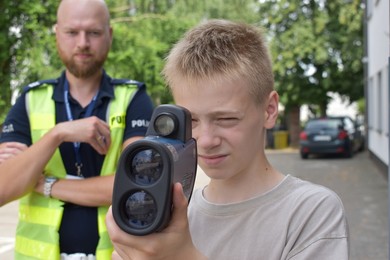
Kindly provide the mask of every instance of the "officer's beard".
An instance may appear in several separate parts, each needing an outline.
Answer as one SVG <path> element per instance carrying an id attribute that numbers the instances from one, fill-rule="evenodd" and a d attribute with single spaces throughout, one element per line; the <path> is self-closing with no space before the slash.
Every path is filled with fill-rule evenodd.
<path id="1" fill-rule="evenodd" d="M 96 73 L 100 73 L 103 67 L 105 61 L 107 57 L 107 53 L 99 58 L 94 58 L 84 63 L 79 63 L 75 62 L 73 56 L 69 58 L 60 51 L 62 50 L 58 50 L 59 56 L 69 72 L 77 78 L 83 79 L 84 78 L 88 78 L 92 76 L 96 75 Z M 81 52 L 80 50 L 80 53 L 89 53 L 87 52 Z"/>

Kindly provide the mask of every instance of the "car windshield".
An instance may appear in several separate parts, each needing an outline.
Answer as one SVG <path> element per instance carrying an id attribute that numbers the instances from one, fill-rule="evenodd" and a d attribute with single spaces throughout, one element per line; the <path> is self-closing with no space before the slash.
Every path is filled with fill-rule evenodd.
<path id="1" fill-rule="evenodd" d="M 341 121 L 338 119 L 321 119 L 317 120 L 312 120 L 308 122 L 306 126 L 306 130 L 330 129 L 338 129 L 341 125 Z"/>

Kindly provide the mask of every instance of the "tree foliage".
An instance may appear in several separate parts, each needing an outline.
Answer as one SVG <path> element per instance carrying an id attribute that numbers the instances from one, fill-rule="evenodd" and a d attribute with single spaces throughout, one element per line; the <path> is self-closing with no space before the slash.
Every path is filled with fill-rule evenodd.
<path id="1" fill-rule="evenodd" d="M 1 72 L 0 77 L 3 83 L 1 87 L 0 118 L 3 118 L 4 114 L 9 108 L 13 90 L 19 86 L 38 79 L 38 77 L 44 77 L 50 73 L 52 67 L 46 66 L 52 62 L 51 60 L 55 52 L 55 44 L 51 39 L 51 27 L 55 18 L 55 13 L 48 13 L 47 10 L 55 10 L 57 1 L 42 0 L 38 1 L 25 1 L 17 0 L 15 1 L 1 1 L 0 6 L 3 13 L 0 19 L 1 28 L 0 31 L 0 47 L 2 51 L 0 55 Z"/>
<path id="2" fill-rule="evenodd" d="M 341 97 L 352 102 L 357 100 L 364 96 L 363 79 L 363 67 L 361 61 L 363 54 L 363 38 L 362 28 L 363 10 L 359 0 L 270 0 L 260 2 L 259 11 L 259 23 L 267 29 L 270 41 L 270 47 L 274 64 L 275 84 L 280 96 L 281 103 L 285 106 L 284 116 L 290 133 L 290 146 L 298 146 L 299 142 L 300 122 L 300 105 L 307 104 L 314 115 L 326 115 L 327 106 L 330 100 L 330 92 L 339 93 Z"/>
<path id="3" fill-rule="evenodd" d="M 317 105 L 324 115 L 329 100 L 328 92 L 336 92 L 352 101 L 356 101 L 364 95 L 363 84 L 363 67 L 361 61 L 363 53 L 362 43 L 363 41 L 362 26 L 363 10 L 359 0 L 271 0 L 260 4 L 260 23 L 268 29 L 272 54 L 273 58 L 276 86 L 281 96 L 282 103 L 287 107 L 305 104 L 312 105 Z"/>

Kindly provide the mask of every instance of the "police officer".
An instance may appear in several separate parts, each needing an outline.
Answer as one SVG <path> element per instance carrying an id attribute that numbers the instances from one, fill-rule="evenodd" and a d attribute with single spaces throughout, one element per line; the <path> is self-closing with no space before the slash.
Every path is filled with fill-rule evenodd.
<path id="1" fill-rule="evenodd" d="M 58 79 L 40 81 L 27 86 L 7 116 L 0 139 L 0 206 L 20 197 L 19 220 L 16 237 L 15 252 L 15 259 L 68 259 L 77 255 L 84 259 L 111 259 L 112 248 L 104 222 L 107 206 L 111 204 L 113 180 L 117 162 L 122 149 L 132 142 L 144 136 L 153 108 L 152 103 L 143 83 L 132 80 L 113 79 L 104 71 L 103 66 L 112 43 L 112 28 L 109 22 L 109 12 L 104 0 L 62 0 L 58 9 L 55 30 L 58 53 L 66 68 Z"/>

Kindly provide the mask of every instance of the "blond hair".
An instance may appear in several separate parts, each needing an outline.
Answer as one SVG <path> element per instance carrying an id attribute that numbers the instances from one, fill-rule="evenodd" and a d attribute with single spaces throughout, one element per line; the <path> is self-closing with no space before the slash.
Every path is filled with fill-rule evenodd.
<path id="1" fill-rule="evenodd" d="M 257 27 L 243 23 L 239 23 L 225 20 L 209 20 L 188 31 L 184 36 L 171 50 L 166 59 L 166 63 L 162 73 L 168 85 L 172 88 L 176 80 L 183 79 L 188 83 L 193 83 L 204 79 L 217 81 L 219 79 L 226 79 L 246 83 L 249 87 L 250 94 L 254 95 L 256 102 L 262 103 L 264 99 L 274 88 L 274 83 L 271 60 L 268 51 L 263 34 Z"/>

